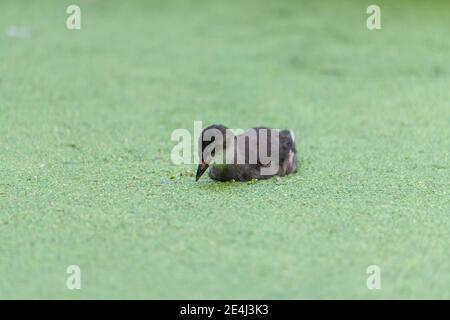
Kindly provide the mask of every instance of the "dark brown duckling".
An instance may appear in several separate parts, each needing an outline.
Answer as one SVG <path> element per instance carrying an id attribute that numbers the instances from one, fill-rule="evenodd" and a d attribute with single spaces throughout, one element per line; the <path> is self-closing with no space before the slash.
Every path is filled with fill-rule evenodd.
<path id="1" fill-rule="evenodd" d="M 278 130 L 265 127 L 258 127 L 250 129 L 239 135 L 234 135 L 233 132 L 223 125 L 211 125 L 203 130 L 199 140 L 199 158 L 200 162 L 196 176 L 196 182 L 200 178 L 207 169 L 210 168 L 209 173 L 210 178 L 220 181 L 249 181 L 255 179 L 266 179 L 276 176 L 284 176 L 297 171 L 297 152 L 293 136 L 289 130 Z"/>

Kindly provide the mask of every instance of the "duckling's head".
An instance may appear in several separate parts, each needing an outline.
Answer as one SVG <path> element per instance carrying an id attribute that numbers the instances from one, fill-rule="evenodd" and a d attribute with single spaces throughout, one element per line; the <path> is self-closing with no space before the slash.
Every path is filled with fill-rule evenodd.
<path id="1" fill-rule="evenodd" d="M 196 182 L 203 174 L 212 163 L 225 163 L 224 158 L 226 152 L 227 145 L 231 145 L 230 140 L 234 138 L 233 133 L 226 127 L 222 125 L 211 125 L 203 130 L 199 138 L 199 156 L 200 164 L 199 164 L 196 176 Z"/>

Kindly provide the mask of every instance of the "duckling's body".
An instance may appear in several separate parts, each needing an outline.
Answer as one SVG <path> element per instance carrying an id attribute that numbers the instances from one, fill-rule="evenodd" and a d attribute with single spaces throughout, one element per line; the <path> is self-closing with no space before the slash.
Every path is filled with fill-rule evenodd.
<path id="1" fill-rule="evenodd" d="M 254 179 L 267 179 L 276 176 L 284 176 L 296 171 L 297 165 L 296 146 L 289 130 L 285 130 L 279 131 L 274 129 L 263 127 L 258 127 L 250 129 L 241 135 L 233 135 L 229 139 L 233 139 L 234 143 L 234 159 L 233 163 L 216 163 L 213 161 L 209 164 L 204 162 L 201 157 L 202 162 L 197 173 L 197 180 L 208 167 L 210 168 L 209 173 L 210 178 L 219 181 L 228 181 L 232 180 L 239 181 L 248 181 Z M 266 142 L 269 155 L 273 145 L 278 146 L 278 157 L 270 160 L 275 162 L 276 171 L 269 174 L 263 172 L 262 168 L 268 168 L 272 163 L 263 163 L 258 151 L 261 144 L 264 146 Z M 240 138 L 248 137 L 250 130 L 254 130 L 258 137 L 256 141 L 245 143 L 237 143 Z M 213 128 L 217 129 L 221 132 L 225 132 L 227 127 L 214 125 L 205 129 L 204 132 L 208 129 Z M 209 144 L 215 141 L 206 143 L 201 140 L 202 151 Z M 246 161 L 243 163 L 238 161 L 239 156 Z M 256 162 L 247 161 L 253 156 Z M 204 136 L 202 132 L 200 139 Z M 225 144 L 224 150 L 228 148 Z M 265 139 L 264 133 L 267 135 Z M 228 140 L 230 146 L 230 140 Z"/>

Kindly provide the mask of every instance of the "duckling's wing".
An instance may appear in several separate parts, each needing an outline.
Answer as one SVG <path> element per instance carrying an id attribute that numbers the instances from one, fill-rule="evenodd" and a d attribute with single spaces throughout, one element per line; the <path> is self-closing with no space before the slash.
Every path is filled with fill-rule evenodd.
<path id="1" fill-rule="evenodd" d="M 277 175 L 283 176 L 292 172 L 295 172 L 297 168 L 297 152 L 294 140 L 289 130 L 281 130 L 279 136 L 279 147 L 280 165 L 280 169 Z"/>
<path id="2" fill-rule="evenodd" d="M 240 156 L 245 158 L 245 163 L 258 168 L 262 166 L 266 166 L 269 164 L 264 164 L 264 161 L 260 158 L 260 154 L 259 150 L 260 146 L 264 146 L 266 150 L 264 150 L 269 156 L 271 153 L 271 142 L 279 144 L 279 138 L 276 134 L 274 137 L 275 139 L 271 141 L 271 136 L 273 129 L 265 127 L 256 127 L 248 130 L 240 135 L 237 136 L 236 139 L 241 141 L 235 145 L 237 145 L 237 149 L 236 151 Z M 261 130 L 265 130 L 265 133 L 261 132 Z M 252 161 L 256 159 L 256 162 Z"/>
<path id="3" fill-rule="evenodd" d="M 279 168 L 276 175 L 283 176 L 296 170 L 296 160 L 297 162 L 295 143 L 289 130 L 284 130 L 280 131 L 265 127 L 255 127 L 243 133 L 239 138 L 243 138 L 250 135 L 250 130 L 254 130 L 257 139 L 252 141 L 248 140 L 244 143 L 238 143 L 236 151 L 243 157 L 245 157 L 245 165 L 239 165 L 239 167 L 243 173 L 257 179 L 265 179 L 270 177 L 273 175 L 260 175 L 261 168 L 271 166 L 271 163 L 267 163 L 267 160 L 261 159 L 261 156 L 270 156 L 272 153 L 273 144 L 278 146 L 279 155 L 278 159 L 274 159 Z M 259 150 L 260 146 L 264 146 L 266 150 Z M 250 159 L 256 159 L 256 163 L 251 163 Z M 265 131 L 261 132 L 264 128 Z"/>

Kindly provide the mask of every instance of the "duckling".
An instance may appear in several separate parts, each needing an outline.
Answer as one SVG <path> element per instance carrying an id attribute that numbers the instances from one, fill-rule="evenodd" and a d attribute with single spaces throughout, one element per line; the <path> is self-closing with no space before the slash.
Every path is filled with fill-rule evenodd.
<path id="1" fill-rule="evenodd" d="M 232 131 L 223 125 L 211 125 L 203 130 L 199 138 L 199 157 L 200 163 L 197 170 L 196 177 L 197 182 L 207 169 L 210 168 L 209 173 L 210 178 L 219 181 L 249 181 L 255 179 L 261 180 L 270 178 L 274 176 L 284 176 L 297 171 L 297 153 L 294 139 L 289 130 L 278 130 L 265 127 L 258 127 L 252 128 L 239 135 L 234 135 Z"/>

